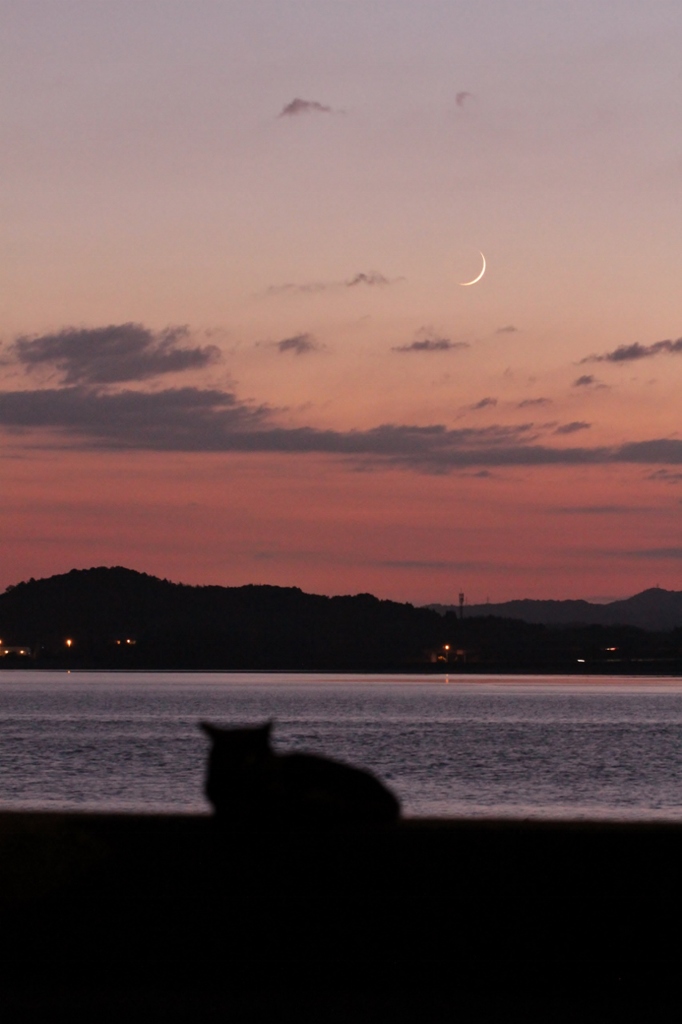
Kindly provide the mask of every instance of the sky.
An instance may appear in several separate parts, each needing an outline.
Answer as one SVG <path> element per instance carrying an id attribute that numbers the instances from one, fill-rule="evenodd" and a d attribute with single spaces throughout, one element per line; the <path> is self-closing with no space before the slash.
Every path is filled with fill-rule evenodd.
<path id="1" fill-rule="evenodd" d="M 2 116 L 0 222 L 0 587 L 92 565 L 120 565 L 191 584 L 273 584 L 329 594 L 366 592 L 413 603 L 549 598 L 614 600 L 653 586 L 682 590 L 682 58 L 682 6 L 675 0 L 288 0 L 0 0 Z"/>

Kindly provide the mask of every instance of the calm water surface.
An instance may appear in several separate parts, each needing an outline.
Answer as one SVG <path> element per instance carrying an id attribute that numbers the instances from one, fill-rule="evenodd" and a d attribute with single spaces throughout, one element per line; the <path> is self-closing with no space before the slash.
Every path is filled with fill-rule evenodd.
<path id="1" fill-rule="evenodd" d="M 283 750 L 310 749 L 372 769 L 397 792 L 408 815 L 506 815 L 682 819 L 682 680 L 572 677 L 486 677 L 141 673 L 137 674 L 30 672 L 0 672 L 0 805 L 4 808 L 45 808 L 208 811 L 201 786 L 207 743 L 196 726 L 200 719 L 239 725 L 275 719 L 275 746 Z"/>

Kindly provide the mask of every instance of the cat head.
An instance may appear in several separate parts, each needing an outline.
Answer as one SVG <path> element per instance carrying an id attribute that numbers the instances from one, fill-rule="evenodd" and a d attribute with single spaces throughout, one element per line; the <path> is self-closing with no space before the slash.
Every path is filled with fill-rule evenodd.
<path id="1" fill-rule="evenodd" d="M 246 769 L 271 755 L 270 738 L 273 722 L 269 721 L 260 726 L 229 728 L 222 728 L 206 722 L 200 722 L 200 728 L 212 739 L 211 761 L 214 767 L 225 770 L 241 770 Z"/>

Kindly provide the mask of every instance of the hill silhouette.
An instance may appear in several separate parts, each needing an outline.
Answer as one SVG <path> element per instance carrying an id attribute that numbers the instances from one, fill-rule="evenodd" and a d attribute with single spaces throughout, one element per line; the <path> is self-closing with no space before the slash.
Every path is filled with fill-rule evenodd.
<path id="1" fill-rule="evenodd" d="M 0 626 L 3 642 L 30 645 L 46 658 L 65 658 L 92 663 L 125 658 L 125 664 L 182 667 L 316 668 L 321 665 L 345 666 L 406 663 L 423 660 L 423 649 L 444 644 L 449 630 L 448 618 L 408 604 L 380 600 L 369 594 L 333 597 L 306 594 L 298 588 L 247 585 L 242 587 L 192 586 L 174 583 L 121 567 L 98 567 L 18 584 L 0 595 Z M 71 650 L 64 652 L 66 638 L 73 640 Z"/>
<path id="2" fill-rule="evenodd" d="M 629 625 L 644 629 L 659 631 L 671 630 L 682 626 L 682 591 L 670 591 L 658 587 L 648 589 L 629 598 L 603 604 L 590 603 L 584 600 L 514 600 L 503 603 L 465 606 L 465 614 L 473 617 L 492 616 L 516 619 L 531 623 L 550 625 L 577 625 L 586 624 L 609 625 Z M 452 605 L 432 604 L 427 606 L 443 614 L 457 611 L 458 606 Z"/>
<path id="3" fill-rule="evenodd" d="M 462 620 L 451 610 L 439 610 L 379 599 L 369 594 L 330 597 L 305 593 L 298 588 L 250 585 L 237 587 L 183 585 L 121 567 L 96 567 L 17 584 L 0 595 L 1 667 L 214 670 L 366 671 L 531 671 L 643 671 L 676 672 L 682 668 L 682 627 L 670 632 L 653 632 L 627 625 L 586 624 L 575 626 L 550 625 L 488 614 L 474 615 L 471 607 Z M 19 647 L 30 649 L 30 656 L 20 656 Z"/>

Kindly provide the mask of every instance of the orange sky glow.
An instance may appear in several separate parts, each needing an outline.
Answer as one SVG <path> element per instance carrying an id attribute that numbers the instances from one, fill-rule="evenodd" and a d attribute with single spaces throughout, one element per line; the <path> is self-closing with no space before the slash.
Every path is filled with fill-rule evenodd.
<path id="1" fill-rule="evenodd" d="M 419 603 L 541 598 L 617 599 L 654 585 L 682 589 L 682 495 L 680 258 L 682 247 L 681 8 L 677 2 L 578 0 L 573 4 L 393 0 L 369 5 L 334 2 L 233 4 L 117 0 L 117 4 L 0 0 L 7 31 L 0 77 L 13 102 L 5 123 L 4 243 L 0 255 L 0 465 L 3 559 L 0 586 L 91 565 L 122 565 L 186 583 L 291 585 L 326 594 L 362 592 Z M 481 269 L 481 251 L 488 267 L 479 283 L 462 289 Z"/>

